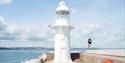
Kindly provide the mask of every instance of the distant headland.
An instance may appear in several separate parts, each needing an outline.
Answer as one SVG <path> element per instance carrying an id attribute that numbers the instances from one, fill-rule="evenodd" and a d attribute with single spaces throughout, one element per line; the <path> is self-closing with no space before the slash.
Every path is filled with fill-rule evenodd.
<path id="1" fill-rule="evenodd" d="M 0 47 L 0 50 L 54 50 L 54 48 L 52 47 Z M 105 49 L 125 49 L 123 48 L 91 48 L 92 50 Z M 71 48 L 71 50 L 88 50 L 88 48 Z"/>

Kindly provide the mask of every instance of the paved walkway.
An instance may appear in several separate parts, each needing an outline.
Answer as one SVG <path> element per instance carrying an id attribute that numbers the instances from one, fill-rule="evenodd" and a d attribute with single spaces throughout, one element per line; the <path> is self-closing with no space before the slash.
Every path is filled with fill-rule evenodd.
<path id="1" fill-rule="evenodd" d="M 84 55 L 89 55 L 90 56 L 104 58 L 108 58 L 113 60 L 124 61 L 125 63 L 125 50 L 89 50 L 85 52 L 84 51 Z"/>
<path id="2" fill-rule="evenodd" d="M 117 50 L 118 49 L 114 50 L 88 50 L 83 53 L 90 53 L 94 54 L 107 55 L 114 56 L 125 57 L 125 49 Z"/>

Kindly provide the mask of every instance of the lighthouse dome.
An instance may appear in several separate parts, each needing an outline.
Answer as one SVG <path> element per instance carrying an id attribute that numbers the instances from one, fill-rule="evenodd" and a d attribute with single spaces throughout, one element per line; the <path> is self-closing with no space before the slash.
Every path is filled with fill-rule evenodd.
<path id="1" fill-rule="evenodd" d="M 64 1 L 62 0 L 59 4 L 59 5 L 56 10 L 56 13 L 59 14 L 68 14 L 70 11 L 68 7 L 66 6 Z"/>

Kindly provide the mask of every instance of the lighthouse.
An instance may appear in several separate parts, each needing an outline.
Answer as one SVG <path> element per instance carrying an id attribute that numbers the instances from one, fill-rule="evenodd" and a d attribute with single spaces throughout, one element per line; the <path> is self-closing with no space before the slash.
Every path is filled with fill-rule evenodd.
<path id="1" fill-rule="evenodd" d="M 50 28 L 54 30 L 55 32 L 54 42 L 55 40 L 54 44 L 55 42 L 54 53 L 54 61 L 52 62 L 57 63 L 71 63 L 72 61 L 70 55 L 70 33 L 73 28 L 73 27 L 70 22 L 70 10 L 66 5 L 64 1 L 65 0 L 61 0 L 61 3 L 60 1 L 58 8 L 57 6 L 56 10 L 55 14 L 56 12 L 56 17 L 55 21 L 51 24 L 50 23 Z"/>

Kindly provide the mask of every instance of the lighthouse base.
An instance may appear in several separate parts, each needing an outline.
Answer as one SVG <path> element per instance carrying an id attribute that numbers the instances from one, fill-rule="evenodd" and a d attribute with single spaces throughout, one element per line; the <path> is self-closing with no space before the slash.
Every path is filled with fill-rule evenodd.
<path id="1" fill-rule="evenodd" d="M 63 60 L 55 59 L 53 61 L 53 63 L 72 63 L 72 60 L 69 58 L 64 60 L 62 59 Z"/>
<path id="2" fill-rule="evenodd" d="M 63 62 L 51 62 L 54 63 L 74 63 L 71 61 L 65 61 Z"/>
<path id="3" fill-rule="evenodd" d="M 66 61 L 54 61 L 51 63 L 72 63 L 72 61 L 70 60 Z"/>

